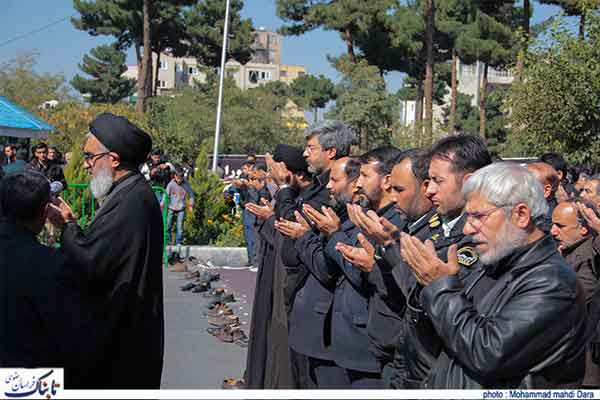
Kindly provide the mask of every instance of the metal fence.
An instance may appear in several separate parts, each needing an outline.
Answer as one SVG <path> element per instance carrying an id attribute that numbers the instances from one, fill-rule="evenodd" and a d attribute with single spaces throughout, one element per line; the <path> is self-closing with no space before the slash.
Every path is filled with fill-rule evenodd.
<path id="1" fill-rule="evenodd" d="M 67 185 L 67 189 L 63 191 L 62 196 L 65 201 L 69 204 L 75 213 L 79 217 L 78 222 L 80 226 L 84 228 L 93 221 L 96 211 L 96 201 L 89 188 L 89 184 L 70 184 Z M 162 211 L 163 225 L 163 262 L 166 268 L 168 266 L 167 259 L 167 246 L 168 242 L 167 221 L 167 215 L 170 198 L 164 188 L 153 185 L 152 189 L 156 196 L 159 194 L 164 199 Z"/>

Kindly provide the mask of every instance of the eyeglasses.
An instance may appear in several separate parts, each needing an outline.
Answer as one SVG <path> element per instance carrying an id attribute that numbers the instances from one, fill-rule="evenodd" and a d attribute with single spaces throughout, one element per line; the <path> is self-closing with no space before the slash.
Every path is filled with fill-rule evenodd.
<path id="1" fill-rule="evenodd" d="M 465 217 L 467 222 L 471 224 L 475 229 L 479 230 L 483 225 L 487 219 L 491 215 L 498 210 L 506 207 L 509 205 L 502 205 L 484 211 L 478 212 L 464 212 Z"/>
<path id="2" fill-rule="evenodd" d="M 110 154 L 110 152 L 105 152 L 93 154 L 92 153 L 84 152 L 83 155 L 84 162 L 91 164 L 92 168 L 94 167 L 97 160 L 102 157 L 106 155 Z"/>
<path id="3" fill-rule="evenodd" d="M 310 153 L 311 153 L 318 150 L 322 150 L 322 148 L 321 146 L 311 145 L 307 145 L 305 149 Z"/>

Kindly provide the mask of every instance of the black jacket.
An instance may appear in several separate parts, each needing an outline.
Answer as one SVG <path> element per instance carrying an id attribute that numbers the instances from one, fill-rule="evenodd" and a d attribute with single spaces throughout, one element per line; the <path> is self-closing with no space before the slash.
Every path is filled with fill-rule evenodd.
<path id="1" fill-rule="evenodd" d="M 0 367 L 11 368 L 23 367 L 28 368 L 58 367 L 65 368 L 65 380 L 67 389 L 103 389 L 109 386 L 103 376 L 106 371 L 96 368 L 107 353 L 107 345 L 109 322 L 98 314 L 100 309 L 85 295 L 77 281 L 81 276 L 71 274 L 77 271 L 77 267 L 55 250 L 40 244 L 33 233 L 4 219 L 0 224 Z"/>
<path id="2" fill-rule="evenodd" d="M 557 252 L 552 237 L 547 236 L 514 252 L 493 266 L 486 267 L 467 285 L 457 276 L 448 276 L 435 280 L 421 291 L 421 304 L 443 342 L 442 351 L 424 383 L 424 387 L 439 389 L 521 388 L 540 389 L 575 387 L 583 379 L 584 367 L 586 313 L 583 295 L 578 287 L 575 274 Z M 484 285 L 486 290 L 478 290 L 480 285 Z"/>

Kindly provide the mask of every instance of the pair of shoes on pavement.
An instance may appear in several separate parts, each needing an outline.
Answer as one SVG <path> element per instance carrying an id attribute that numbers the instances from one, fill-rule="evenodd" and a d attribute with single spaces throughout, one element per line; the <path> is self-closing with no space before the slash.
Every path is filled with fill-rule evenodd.
<path id="1" fill-rule="evenodd" d="M 204 281 L 212 282 L 220 280 L 220 274 L 218 273 L 212 273 L 208 271 L 203 271 L 197 270 L 195 271 L 186 273 L 184 276 L 184 279 L 198 279 Z"/>
<path id="2" fill-rule="evenodd" d="M 244 379 L 241 379 L 230 378 L 223 380 L 223 382 L 221 388 L 223 389 L 227 389 L 231 390 L 236 389 L 246 389 L 246 384 Z"/>
<path id="3" fill-rule="evenodd" d="M 190 290 L 194 293 L 203 293 L 208 291 L 212 288 L 210 282 L 196 281 L 193 282 L 190 282 L 180 287 L 181 291 L 190 291 Z"/>
<path id="4" fill-rule="evenodd" d="M 232 293 L 227 293 L 221 288 L 216 288 L 221 290 L 217 290 L 210 294 L 205 293 L 204 296 L 208 298 L 209 300 L 208 304 L 208 308 L 212 310 L 213 309 L 220 304 L 231 303 L 236 301 Z"/>
<path id="5" fill-rule="evenodd" d="M 207 328 L 208 332 L 223 342 L 230 343 L 234 343 L 242 347 L 247 347 L 248 343 L 248 337 L 239 325 L 227 325 L 217 328 Z"/>
<path id="6" fill-rule="evenodd" d="M 228 325 L 232 325 L 232 326 L 240 324 L 239 317 L 234 315 L 218 315 L 216 316 L 209 316 L 208 318 L 208 322 L 209 324 L 214 326 L 221 327 Z"/>
<path id="7" fill-rule="evenodd" d="M 232 309 L 230 308 L 225 304 L 220 304 L 211 309 L 212 310 L 207 310 L 203 312 L 204 315 L 210 317 L 214 317 L 228 315 L 232 315 L 234 314 Z"/>

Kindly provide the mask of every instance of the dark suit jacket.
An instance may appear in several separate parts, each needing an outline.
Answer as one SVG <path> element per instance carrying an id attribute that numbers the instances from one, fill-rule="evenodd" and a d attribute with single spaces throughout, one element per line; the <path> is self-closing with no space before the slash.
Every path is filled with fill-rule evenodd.
<path id="1" fill-rule="evenodd" d="M 107 348 L 107 323 L 100 323 L 100 312 L 89 299 L 84 296 L 78 283 L 77 267 L 71 264 L 57 251 L 40 244 L 33 233 L 4 219 L 0 225 L 0 367 L 65 367 L 65 386 L 69 389 L 81 388 L 100 389 L 106 387 L 103 381 L 103 371 L 95 371 L 94 367 L 102 361 Z"/>

